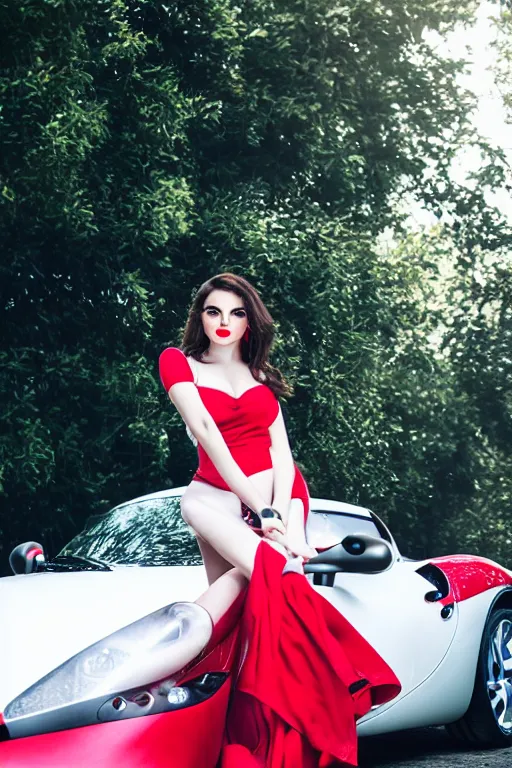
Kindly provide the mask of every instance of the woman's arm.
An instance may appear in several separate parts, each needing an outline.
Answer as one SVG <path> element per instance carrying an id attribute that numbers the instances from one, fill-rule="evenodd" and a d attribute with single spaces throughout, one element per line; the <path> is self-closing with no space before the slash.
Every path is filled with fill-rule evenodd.
<path id="1" fill-rule="evenodd" d="M 274 472 L 274 485 L 272 507 L 279 511 L 286 525 L 288 520 L 292 489 L 295 473 L 295 467 L 289 444 L 286 428 L 282 414 L 281 407 L 279 407 L 279 412 L 277 417 L 269 428 L 271 440 L 271 446 L 270 450 Z"/>
<path id="2" fill-rule="evenodd" d="M 201 400 L 195 384 L 188 382 L 178 382 L 171 386 L 168 392 L 170 398 L 191 432 L 206 452 L 217 470 L 230 489 L 251 509 L 258 513 L 268 505 L 250 480 L 242 471 L 233 458 L 218 427 Z M 264 528 L 271 527 L 284 533 L 284 527 L 277 518 L 265 520 Z"/>

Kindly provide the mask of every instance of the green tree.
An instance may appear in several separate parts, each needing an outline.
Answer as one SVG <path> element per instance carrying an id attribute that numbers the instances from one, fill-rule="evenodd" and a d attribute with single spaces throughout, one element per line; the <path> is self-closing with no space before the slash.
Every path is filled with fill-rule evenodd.
<path id="1" fill-rule="evenodd" d="M 461 143 L 473 141 L 468 120 L 474 99 L 455 84 L 464 63 L 443 59 L 421 36 L 426 27 L 443 33 L 472 18 L 477 2 L 355 0 L 341 7 L 330 0 L 175 1 L 139 0 L 23 0 L 1 4 L 0 21 L 5 43 L 1 51 L 0 174 L 3 253 L 0 286 L 2 321 L 6 342 L 0 358 L 3 426 L 0 439 L 3 548 L 22 538 L 42 536 L 53 547 L 79 525 L 88 513 L 157 487 L 187 482 L 195 455 L 156 380 L 156 357 L 165 343 L 177 343 L 192 291 L 209 275 L 227 268 L 244 273 L 260 288 L 275 317 L 280 333 L 274 357 L 297 388 L 290 412 L 296 448 L 310 478 L 313 492 L 372 502 L 392 496 L 394 455 L 386 435 L 393 431 L 390 398 L 383 385 L 394 359 L 388 347 L 399 331 L 411 275 L 393 283 L 394 263 L 377 258 L 373 237 L 387 225 L 401 227 L 394 200 L 409 191 L 432 207 L 448 205 L 446 182 L 449 158 Z M 414 505 L 423 487 L 419 481 L 411 495 Z M 388 386 L 410 385 L 398 376 Z"/>

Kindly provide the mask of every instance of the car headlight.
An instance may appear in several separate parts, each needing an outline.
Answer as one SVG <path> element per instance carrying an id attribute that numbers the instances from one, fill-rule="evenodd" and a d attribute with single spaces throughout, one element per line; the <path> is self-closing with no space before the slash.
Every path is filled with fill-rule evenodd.
<path id="1" fill-rule="evenodd" d="M 4 720 L 11 737 L 23 736 L 75 727 L 119 718 L 105 716 L 106 706 L 111 702 L 114 713 L 123 713 L 127 700 L 135 702 L 138 714 L 148 713 L 148 705 L 155 702 L 153 693 L 138 690 L 158 682 L 156 690 L 164 692 L 160 697 L 170 704 L 174 701 L 171 691 L 180 671 L 200 653 L 210 640 L 212 633 L 212 621 L 206 610 L 193 603 L 175 603 L 156 611 L 100 640 L 69 659 L 10 702 L 4 710 Z M 175 695 L 177 706 L 180 697 Z"/>

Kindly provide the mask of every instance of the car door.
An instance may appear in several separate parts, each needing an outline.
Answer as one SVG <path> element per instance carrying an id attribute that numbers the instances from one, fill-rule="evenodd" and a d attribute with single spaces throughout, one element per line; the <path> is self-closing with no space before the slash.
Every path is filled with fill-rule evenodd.
<path id="1" fill-rule="evenodd" d="M 425 576 L 417 572 L 423 563 L 402 559 L 395 550 L 394 562 L 387 570 L 376 574 L 352 573 L 337 573 L 332 587 L 315 586 L 316 590 L 334 605 L 375 649 L 395 672 L 402 685 L 402 694 L 412 690 L 430 675 L 446 654 L 454 638 L 458 619 L 457 604 L 447 611 L 435 598 L 435 587 Z M 331 534 L 337 530 L 339 534 L 338 540 L 349 534 L 366 533 L 377 537 L 381 535 L 369 513 L 365 516 L 341 514 L 330 510 L 312 509 L 310 527 L 318 523 L 318 515 L 322 516 Z"/>

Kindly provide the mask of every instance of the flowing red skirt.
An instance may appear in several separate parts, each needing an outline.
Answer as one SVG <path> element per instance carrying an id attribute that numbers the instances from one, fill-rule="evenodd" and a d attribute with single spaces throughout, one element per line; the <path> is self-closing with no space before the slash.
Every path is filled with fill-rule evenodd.
<path id="1" fill-rule="evenodd" d="M 263 540 L 258 549 L 241 621 L 242 658 L 228 714 L 225 742 L 220 763 L 220 768 L 326 768 L 357 764 L 356 720 L 367 712 L 373 704 L 381 704 L 395 697 L 400 692 L 400 684 L 394 673 L 372 647 L 332 605 L 315 591 L 304 576 L 293 572 L 282 575 L 285 558 Z"/>

